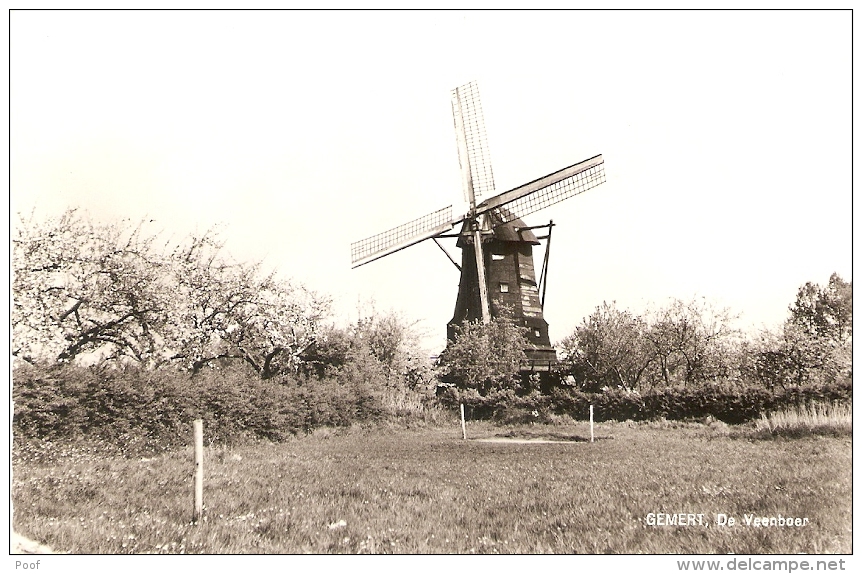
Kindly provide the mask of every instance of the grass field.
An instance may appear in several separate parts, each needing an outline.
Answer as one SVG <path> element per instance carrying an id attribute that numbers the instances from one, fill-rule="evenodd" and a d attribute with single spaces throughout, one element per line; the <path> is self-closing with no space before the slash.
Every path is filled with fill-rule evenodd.
<path id="1" fill-rule="evenodd" d="M 67 446 L 53 460 L 19 451 L 13 463 L 14 530 L 66 553 L 254 553 L 277 554 L 310 553 L 846 553 L 851 552 L 851 441 L 849 435 L 753 440 L 722 424 L 678 423 L 605 423 L 597 426 L 595 443 L 588 443 L 589 425 L 574 423 L 544 426 L 500 427 L 478 422 L 467 426 L 471 438 L 502 436 L 555 439 L 565 443 L 535 444 L 463 441 L 459 427 L 410 429 L 396 428 L 325 430 L 285 443 L 231 448 L 207 447 L 205 463 L 205 520 L 191 524 L 193 504 L 193 454 L 191 448 L 148 458 L 110 457 Z M 652 526 L 650 514 L 703 514 L 704 525 Z M 745 524 L 746 516 L 773 517 L 808 518 L 806 526 L 760 527 Z M 718 513 L 736 519 L 736 526 L 717 526 Z"/>

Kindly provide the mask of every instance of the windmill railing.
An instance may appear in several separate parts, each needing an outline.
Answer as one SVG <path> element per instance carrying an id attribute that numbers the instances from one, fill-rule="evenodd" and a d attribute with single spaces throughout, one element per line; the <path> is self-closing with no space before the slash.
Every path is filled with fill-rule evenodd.
<path id="1" fill-rule="evenodd" d="M 549 372 L 561 362 L 557 360 L 543 359 L 534 359 L 532 360 L 528 359 L 528 360 L 521 362 L 520 368 L 521 372 L 529 371 L 532 372 Z"/>
<path id="2" fill-rule="evenodd" d="M 523 373 L 526 372 L 549 372 L 564 362 L 556 359 L 525 359 L 519 363 L 519 371 Z M 508 368 L 510 364 L 506 362 L 492 362 L 489 364 L 499 367 Z"/>

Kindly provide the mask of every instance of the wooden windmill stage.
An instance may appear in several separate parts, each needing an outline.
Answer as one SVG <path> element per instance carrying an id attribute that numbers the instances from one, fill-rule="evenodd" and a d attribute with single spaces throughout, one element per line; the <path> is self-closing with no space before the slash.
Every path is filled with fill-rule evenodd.
<path id="1" fill-rule="evenodd" d="M 506 306 L 513 311 L 513 320 L 527 328 L 529 344 L 525 351 L 529 360 L 523 370 L 546 370 L 557 358 L 549 339 L 548 325 L 543 316 L 552 221 L 543 226 L 528 227 L 522 217 L 586 191 L 605 181 L 603 158 L 598 155 L 502 193 L 496 195 L 478 89 L 472 82 L 451 91 L 463 188 L 469 208 L 466 214 L 453 218 L 451 205 L 389 230 L 351 244 L 351 261 L 354 268 L 432 238 L 460 271 L 461 276 L 453 319 L 448 323 L 447 334 L 449 340 L 453 340 L 456 326 L 466 321 L 481 320 L 486 323 Z M 457 237 L 457 245 L 462 251 L 460 266 L 436 240 L 441 237 Z M 537 282 L 532 250 L 540 239 L 548 239 L 541 271 Z M 537 238 L 535 229 L 547 229 L 547 234 Z M 460 222 L 461 228 L 457 234 L 448 233 Z"/>

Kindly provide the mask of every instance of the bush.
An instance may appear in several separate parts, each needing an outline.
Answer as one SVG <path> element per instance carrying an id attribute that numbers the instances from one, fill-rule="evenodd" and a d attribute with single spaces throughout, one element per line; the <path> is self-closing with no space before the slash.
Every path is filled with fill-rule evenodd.
<path id="1" fill-rule="evenodd" d="M 193 377 L 175 371 L 61 366 L 43 368 L 24 365 L 13 371 L 13 429 L 16 439 L 65 440 L 87 439 L 137 445 L 155 450 L 163 450 L 189 444 L 194 419 L 201 418 L 204 422 L 206 441 L 225 444 L 248 440 L 280 441 L 321 426 L 342 426 L 378 419 L 384 413 L 379 400 L 369 388 L 356 383 L 310 377 L 264 381 L 240 369 L 210 370 Z"/>
<path id="2" fill-rule="evenodd" d="M 520 396 L 510 389 L 493 391 L 483 396 L 475 389 L 464 389 L 460 390 L 454 387 L 449 387 L 437 398 L 443 408 L 458 409 L 462 402 L 465 406 L 465 417 L 472 419 L 492 419 L 505 424 L 517 424 L 525 422 L 547 422 L 548 415 L 551 411 L 551 397 L 535 392 L 526 395 Z"/>
<path id="3" fill-rule="evenodd" d="M 543 418 L 549 413 L 568 416 L 578 420 L 587 420 L 591 404 L 594 408 L 594 419 L 598 422 L 612 420 L 651 420 L 658 419 L 677 420 L 711 417 L 729 424 L 737 424 L 759 419 L 762 414 L 770 410 L 807 404 L 813 402 L 850 403 L 852 388 L 849 382 L 818 386 L 796 387 L 774 394 L 760 386 L 726 382 L 718 382 L 695 386 L 666 387 L 639 392 L 623 388 L 609 389 L 594 394 L 571 388 L 556 388 L 548 395 L 532 394 L 520 397 L 511 391 L 502 391 L 481 396 L 476 391 L 459 391 L 453 388 L 447 389 L 439 399 L 443 406 L 457 409 L 459 403 L 464 403 L 471 418 L 502 421 L 529 420 L 534 410 Z"/>
<path id="4" fill-rule="evenodd" d="M 449 341 L 439 358 L 439 366 L 443 373 L 443 380 L 463 389 L 475 389 L 484 397 L 499 391 L 520 388 L 520 366 L 526 362 L 526 355 L 524 349 L 530 347 L 525 338 L 526 328 L 515 323 L 511 308 L 504 307 L 500 311 L 500 315 L 491 319 L 487 324 L 480 321 L 468 321 L 454 327 L 455 335 L 454 340 Z"/>

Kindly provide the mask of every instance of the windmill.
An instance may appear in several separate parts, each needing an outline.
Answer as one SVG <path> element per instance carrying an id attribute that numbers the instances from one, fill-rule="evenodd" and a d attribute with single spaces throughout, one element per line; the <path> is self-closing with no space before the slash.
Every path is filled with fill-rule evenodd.
<path id="1" fill-rule="evenodd" d="M 456 326 L 466 321 L 481 319 L 485 324 L 505 306 L 512 309 L 514 321 L 527 328 L 531 346 L 524 351 L 533 365 L 554 362 L 556 354 L 549 340 L 547 323 L 543 316 L 550 237 L 554 223 L 529 228 L 520 218 L 597 186 L 605 181 L 603 158 L 598 155 L 496 195 L 478 89 L 474 81 L 452 90 L 452 104 L 464 196 L 469 206 L 466 214 L 453 217 L 451 205 L 389 230 L 351 244 L 351 264 L 355 268 L 428 239 L 433 239 L 460 271 L 461 277 L 455 311 L 447 330 L 448 339 L 453 340 Z M 549 233 L 541 238 L 548 240 L 539 283 L 536 278 L 531 249 L 540 242 L 532 230 L 547 227 Z M 460 266 L 436 239 L 441 237 L 458 237 L 457 246 L 463 250 Z M 449 234 L 456 224 L 462 224 L 460 232 Z"/>

